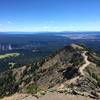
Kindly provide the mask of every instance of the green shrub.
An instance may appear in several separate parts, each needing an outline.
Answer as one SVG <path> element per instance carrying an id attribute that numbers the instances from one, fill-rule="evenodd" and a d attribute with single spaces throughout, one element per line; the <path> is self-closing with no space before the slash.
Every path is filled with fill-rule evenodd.
<path id="1" fill-rule="evenodd" d="M 33 93 L 34 94 L 38 92 L 39 90 L 39 89 L 36 84 L 32 84 L 30 85 L 26 88 L 26 92 L 29 93 Z"/>

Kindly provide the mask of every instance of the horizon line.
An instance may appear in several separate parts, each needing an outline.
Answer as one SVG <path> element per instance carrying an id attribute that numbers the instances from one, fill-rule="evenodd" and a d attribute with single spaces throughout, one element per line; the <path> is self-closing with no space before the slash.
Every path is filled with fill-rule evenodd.
<path id="1" fill-rule="evenodd" d="M 26 32 L 31 33 L 51 33 L 56 32 L 54 33 L 65 32 L 100 32 L 100 31 L 0 31 L 0 33 L 11 33 L 9 32 L 14 33 L 18 33 L 16 32 L 21 33 L 28 33 Z"/>

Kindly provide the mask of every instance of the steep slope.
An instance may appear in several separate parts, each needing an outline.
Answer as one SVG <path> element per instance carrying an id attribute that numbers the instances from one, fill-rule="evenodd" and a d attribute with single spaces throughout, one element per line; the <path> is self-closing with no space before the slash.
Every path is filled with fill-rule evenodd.
<path id="1" fill-rule="evenodd" d="M 82 55 L 82 52 L 80 48 L 79 50 L 72 47 L 73 46 L 68 46 L 58 52 L 56 55 L 50 58 L 42 64 L 39 68 L 36 73 L 38 73 L 38 76 L 37 74 L 35 81 L 36 79 L 36 82 L 39 87 L 40 88 L 45 90 L 49 88 L 53 87 L 58 84 L 62 83 L 66 80 L 72 79 L 73 77 L 78 76 L 79 72 L 78 70 L 81 65 L 85 63 L 84 58 Z"/>
<path id="2" fill-rule="evenodd" d="M 79 95 L 85 96 L 89 96 L 93 98 L 99 98 L 100 84 L 99 78 L 100 72 L 100 61 L 99 57 L 92 52 L 87 48 L 86 47 L 74 44 L 72 44 L 72 45 L 64 47 L 64 48 L 58 51 L 52 55 L 47 58 L 37 62 L 33 64 L 29 64 L 29 66 L 24 66 L 22 67 L 23 68 L 13 69 L 8 72 L 1 73 L 0 78 L 1 76 L 0 81 L 1 81 L 0 86 L 1 90 L 0 91 L 1 95 L 0 93 L 1 98 L 3 96 L 10 95 L 16 92 L 23 93 L 31 93 L 38 97 L 45 94 L 45 93 L 49 91 L 50 92 L 56 91 L 56 92 Z M 11 87 L 12 86 L 14 88 L 8 88 L 9 86 Z M 9 82 L 7 84 L 6 80 L 7 81 Z M 1 78 L 5 77 L 4 78 L 4 79 Z M 92 67 L 91 65 L 92 63 Z M 10 72 L 10 76 L 9 74 Z"/>

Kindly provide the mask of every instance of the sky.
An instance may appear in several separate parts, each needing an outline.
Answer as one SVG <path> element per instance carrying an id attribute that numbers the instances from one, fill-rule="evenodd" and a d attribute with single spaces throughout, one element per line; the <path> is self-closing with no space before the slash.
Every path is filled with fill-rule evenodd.
<path id="1" fill-rule="evenodd" d="M 14 31 L 33 32 L 50 31 L 100 31 L 100 0 L 0 0 L 0 30 L 1 32 Z"/>

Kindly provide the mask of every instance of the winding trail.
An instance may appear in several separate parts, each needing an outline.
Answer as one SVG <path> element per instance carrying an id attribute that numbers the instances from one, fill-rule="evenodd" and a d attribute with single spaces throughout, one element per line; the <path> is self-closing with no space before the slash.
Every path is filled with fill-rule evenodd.
<path id="1" fill-rule="evenodd" d="M 87 53 L 86 50 L 83 54 L 84 60 L 85 60 L 85 64 L 79 68 L 79 71 L 82 76 L 84 76 L 84 68 L 85 70 L 86 66 L 87 68 L 90 63 L 90 61 L 88 61 L 88 56 L 85 54 Z"/>
<path id="2" fill-rule="evenodd" d="M 80 80 L 80 76 L 84 76 L 84 68 L 85 70 L 86 66 L 87 68 L 90 63 L 90 61 L 88 61 L 88 56 L 86 55 L 87 51 L 85 51 L 82 55 L 84 58 L 85 64 L 82 65 L 79 69 L 79 71 L 80 75 L 76 77 L 71 79 L 71 80 L 66 81 L 67 84 L 75 83 L 79 78 Z"/>

